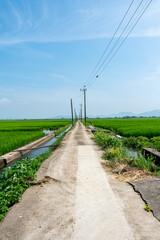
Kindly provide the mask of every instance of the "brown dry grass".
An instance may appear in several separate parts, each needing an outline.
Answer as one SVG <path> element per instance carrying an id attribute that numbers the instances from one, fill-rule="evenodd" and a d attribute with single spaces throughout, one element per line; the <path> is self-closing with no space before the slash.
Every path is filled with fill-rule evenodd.
<path id="1" fill-rule="evenodd" d="M 150 178 L 154 177 L 152 173 L 148 172 L 147 170 L 143 170 L 136 167 L 132 167 L 128 165 L 122 164 L 117 163 L 115 168 L 113 169 L 107 166 L 107 162 L 106 160 L 102 160 L 101 162 L 102 166 L 105 171 L 110 173 L 112 177 L 112 179 L 118 181 L 127 182 L 133 180 L 137 180 L 145 178 Z M 120 169 L 122 169 L 122 171 L 117 171 Z"/>

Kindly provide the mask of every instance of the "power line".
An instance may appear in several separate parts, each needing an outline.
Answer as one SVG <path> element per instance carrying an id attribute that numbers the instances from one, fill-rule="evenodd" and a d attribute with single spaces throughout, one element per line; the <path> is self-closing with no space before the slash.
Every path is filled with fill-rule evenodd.
<path id="1" fill-rule="evenodd" d="M 90 82 L 91 80 L 92 82 L 92 79 L 96 76 L 99 76 L 98 71 L 99 73 L 99 71 L 103 66 L 111 54 L 112 53 L 119 42 L 124 35 L 125 32 L 127 28 L 130 24 L 138 10 L 142 4 L 144 0 L 141 0 L 141 1 L 138 6 L 135 10 L 131 17 L 125 26 L 123 30 L 115 43 L 107 55 L 104 60 L 101 64 L 97 71 L 96 70 L 95 76 L 91 77 L 93 78 L 89 81 L 88 85 Z"/>
<path id="2" fill-rule="evenodd" d="M 114 39 L 114 38 L 116 35 L 121 26 L 129 11 L 135 0 L 132 0 L 132 1 L 129 6 L 122 19 L 120 22 L 120 24 L 118 26 L 111 39 L 104 51 L 98 62 L 94 68 L 88 79 L 85 84 L 88 84 L 88 82 L 97 68 L 102 59 L 110 46 Z"/>
<path id="3" fill-rule="evenodd" d="M 132 31 L 135 27 L 146 11 L 150 4 L 151 4 L 152 0 L 150 0 L 142 12 L 138 18 L 135 22 L 134 24 L 126 36 L 117 49 L 107 63 L 99 74 L 92 80 L 88 86 L 88 88 L 91 86 L 96 79 L 96 78 L 100 76 L 109 64 L 118 51 L 124 43 Z"/>

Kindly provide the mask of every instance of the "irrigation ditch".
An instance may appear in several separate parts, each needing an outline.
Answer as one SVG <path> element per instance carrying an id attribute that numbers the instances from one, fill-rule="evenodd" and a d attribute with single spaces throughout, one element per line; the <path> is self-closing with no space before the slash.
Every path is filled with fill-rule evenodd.
<path id="1" fill-rule="evenodd" d="M 54 143 L 65 133 L 69 131 L 71 129 L 72 125 L 70 125 L 67 129 L 63 130 L 63 128 L 60 129 L 56 131 L 56 132 L 60 131 L 60 134 L 57 137 L 56 135 L 54 132 L 54 131 L 47 130 L 43 130 L 43 132 L 47 135 L 43 137 L 26 145 L 1 156 L 0 157 L 0 172 L 2 172 L 3 168 L 3 167 L 10 166 L 17 161 L 22 159 L 25 158 L 29 158 L 36 157 L 40 155 L 49 151 Z M 61 133 L 61 129 L 62 131 Z"/>
<path id="2" fill-rule="evenodd" d="M 28 150 L 28 145 L 23 147 L 24 152 L 13 152 L 17 155 L 14 155 L 12 155 L 12 161 L 9 162 L 6 167 L 1 168 L 0 179 L 0 221 L 4 218 L 10 207 L 11 207 L 21 199 L 22 195 L 26 189 L 30 187 L 36 178 L 36 172 L 40 167 L 43 161 L 45 161 L 52 153 L 54 149 L 58 147 L 66 133 L 72 128 L 71 124 L 68 128 L 65 127 L 56 131 L 54 134 L 52 133 L 46 136 L 45 140 L 44 142 L 44 137 L 38 141 L 40 147 L 33 150 Z M 53 149 L 47 146 L 53 145 L 53 142 L 55 146 Z M 36 143 L 31 143 L 35 146 L 37 144 L 37 140 Z M 19 156 L 20 153 L 23 156 Z M 14 160 L 13 156 L 15 156 Z"/>
<path id="3" fill-rule="evenodd" d="M 125 146 L 125 150 L 128 157 L 134 156 L 137 160 L 139 156 L 142 157 L 142 156 L 147 159 L 148 158 L 153 158 L 154 162 L 155 160 L 156 165 L 160 165 L 160 152 L 155 150 L 156 149 L 148 148 L 143 148 L 141 151 L 137 149 L 133 149 L 126 147 Z M 111 137 L 116 139 L 120 141 L 124 138 L 123 137 L 119 135 L 114 134 L 114 133 L 109 130 L 97 129 L 95 128 L 91 125 L 89 125 L 89 127 L 93 133 L 97 132 L 101 132 L 108 133 Z"/>

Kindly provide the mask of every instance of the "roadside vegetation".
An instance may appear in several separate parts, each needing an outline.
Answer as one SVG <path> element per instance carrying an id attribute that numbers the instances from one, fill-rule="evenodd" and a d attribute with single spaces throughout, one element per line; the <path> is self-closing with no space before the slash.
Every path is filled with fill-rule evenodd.
<path id="1" fill-rule="evenodd" d="M 156 136 L 160 136 L 160 118 L 148 118 L 144 119 L 138 118 L 140 119 L 88 119 L 87 122 L 94 125 L 95 127 L 99 127 L 105 129 L 110 130 L 117 134 L 127 137 L 133 137 L 142 136 L 150 138 L 152 138 Z"/>
<path id="2" fill-rule="evenodd" d="M 62 140 L 67 132 L 65 132 L 62 136 L 58 138 L 53 149 L 52 147 L 52 151 L 42 154 L 35 158 L 25 159 L 18 161 L 11 166 L 9 167 L 4 168 L 0 176 L 0 221 L 2 220 L 8 211 L 8 209 L 16 203 L 19 202 L 25 190 L 31 186 L 34 179 L 36 179 L 36 172 L 40 167 L 42 162 L 50 156 L 53 150 L 57 148 L 60 144 Z"/>
<path id="3" fill-rule="evenodd" d="M 11 207 L 12 206 L 20 200 L 22 195 L 27 188 L 30 187 L 30 183 L 26 180 L 29 179 L 35 179 L 36 177 L 35 173 L 39 168 L 41 164 L 44 160 L 50 156 L 51 152 L 48 152 L 36 158 L 27 159 L 23 159 L 17 162 L 16 163 L 13 167 L 9 167 L 5 168 L 0 176 L 0 222 L 6 214 L 10 206 Z"/>
<path id="4" fill-rule="evenodd" d="M 55 120 L 8 120 L 4 121 L 0 121 L 0 156 L 13 150 L 27 144 L 44 136 L 46 135 L 41 131 L 44 129 L 56 130 L 60 129 L 60 131 L 62 131 L 68 127 L 70 122 L 69 120 L 62 120 L 64 121 L 59 120 L 53 121 Z M 60 132 L 55 133 L 58 135 L 59 133 Z"/>
<path id="5" fill-rule="evenodd" d="M 119 140 L 111 137 L 111 136 L 106 133 L 102 132 L 96 132 L 93 139 L 95 141 L 103 148 L 104 152 L 103 158 L 106 160 L 108 160 L 107 163 L 111 168 L 115 168 L 117 164 L 125 164 L 129 165 L 133 167 L 137 167 L 140 169 L 144 169 L 156 175 L 160 175 L 160 167 L 155 165 L 155 164 L 152 158 L 148 158 L 147 160 L 142 156 L 139 153 L 139 157 L 137 158 L 134 156 L 130 156 L 127 154 L 127 150 L 122 141 Z"/>
<path id="6" fill-rule="evenodd" d="M 65 125 L 64 127 L 62 127 L 54 132 L 55 136 L 58 136 L 59 135 L 66 130 L 68 129 L 66 128 L 70 128 L 68 127 L 72 125 L 70 124 Z"/>
<path id="7" fill-rule="evenodd" d="M 135 148 L 141 150 L 144 148 L 153 148 L 157 150 L 158 151 L 160 151 L 160 136 L 158 137 L 154 137 L 149 139 L 149 138 L 141 136 L 137 137 L 133 137 L 123 138 L 122 141 L 124 145 L 130 148 Z"/>
<path id="8" fill-rule="evenodd" d="M 144 148 L 153 148 L 157 150 L 158 151 L 160 151 L 160 118 L 152 118 L 150 119 L 96 119 L 88 120 L 88 124 L 90 124 L 98 129 L 102 129 L 109 130 L 114 133 L 123 136 L 123 140 L 122 141 L 125 146 L 130 148 L 142 150 Z"/>

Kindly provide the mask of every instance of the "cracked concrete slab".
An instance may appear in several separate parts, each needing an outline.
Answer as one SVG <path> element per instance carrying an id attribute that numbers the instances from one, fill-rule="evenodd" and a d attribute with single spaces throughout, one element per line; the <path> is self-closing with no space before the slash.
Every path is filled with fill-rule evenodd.
<path id="1" fill-rule="evenodd" d="M 160 219 L 160 178 L 151 178 L 147 179 L 142 179 L 137 181 L 133 181 L 129 182 L 134 188 L 136 192 L 138 192 L 141 196 L 144 201 L 150 206 L 153 212 L 153 214 L 159 221 Z"/>

